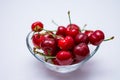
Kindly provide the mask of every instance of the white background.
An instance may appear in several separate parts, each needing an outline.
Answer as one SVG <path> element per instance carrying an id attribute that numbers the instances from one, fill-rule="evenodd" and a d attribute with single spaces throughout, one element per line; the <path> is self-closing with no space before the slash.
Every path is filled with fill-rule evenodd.
<path id="1" fill-rule="evenodd" d="M 119 80 L 120 78 L 120 0 L 0 0 L 0 80 Z M 112 41 L 107 42 L 103 42 L 99 50 L 92 59 L 91 59 L 79 69 L 78 70 L 71 73 L 65 74 L 60 74 L 49 70 L 43 66 L 41 62 L 37 61 L 30 53 L 27 48 L 25 40 L 26 36 L 31 29 L 31 24 L 35 21 L 40 21 L 44 24 L 46 29 L 56 29 L 57 27 L 51 22 L 52 20 L 56 21 L 59 25 L 63 25 L 65 26 L 69 23 L 67 13 L 68 9 L 69 11 L 70 9 L 71 13 L 72 22 L 77 24 L 82 27 L 84 24 L 88 24 L 87 29 L 100 29 L 104 31 L 106 38 L 107 38 L 114 35 L 115 39 Z"/>

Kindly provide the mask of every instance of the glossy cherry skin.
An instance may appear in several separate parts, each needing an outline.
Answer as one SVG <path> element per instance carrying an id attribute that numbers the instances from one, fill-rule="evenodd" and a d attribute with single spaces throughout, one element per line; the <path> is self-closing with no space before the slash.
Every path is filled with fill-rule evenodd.
<path id="1" fill-rule="evenodd" d="M 84 34 L 85 33 L 88 37 L 95 31 L 91 30 L 85 30 Z"/>
<path id="2" fill-rule="evenodd" d="M 31 26 L 32 31 L 36 32 L 40 32 L 43 28 L 43 23 L 39 21 L 35 21 L 37 22 L 34 22 Z"/>
<path id="3" fill-rule="evenodd" d="M 84 33 L 80 33 L 76 35 L 75 40 L 76 45 L 77 44 L 81 43 L 85 43 L 88 44 L 89 40 L 88 36 Z"/>
<path id="4" fill-rule="evenodd" d="M 52 59 L 53 64 L 58 65 L 60 65 L 56 59 L 55 57 L 54 59 Z"/>
<path id="5" fill-rule="evenodd" d="M 69 24 L 67 27 L 66 31 L 66 35 L 70 36 L 74 38 L 80 31 L 80 29 L 78 25 L 74 24 Z"/>
<path id="6" fill-rule="evenodd" d="M 73 61 L 71 53 L 68 51 L 59 51 L 56 56 L 56 58 L 57 62 L 61 65 L 68 65 L 72 64 Z"/>
<path id="7" fill-rule="evenodd" d="M 63 26 L 59 26 L 57 30 L 56 35 L 61 35 L 65 36 L 66 34 L 66 28 Z"/>
<path id="8" fill-rule="evenodd" d="M 41 47 L 45 54 L 51 56 L 51 55 L 55 55 L 56 49 L 56 43 L 55 39 L 51 38 L 45 38 L 45 40 L 43 42 L 42 40 Z"/>
<path id="9" fill-rule="evenodd" d="M 84 43 L 82 43 L 78 44 L 78 45 L 74 47 L 73 52 L 75 56 L 76 61 L 79 62 L 86 58 L 89 54 L 90 52 L 88 45 Z"/>
<path id="10" fill-rule="evenodd" d="M 67 36 L 63 39 L 58 40 L 58 47 L 63 50 L 67 50 L 71 49 L 74 45 L 74 41 L 72 37 L 71 36 Z"/>
<path id="11" fill-rule="evenodd" d="M 44 41 L 45 37 L 43 35 L 39 34 L 34 34 L 32 37 L 32 42 L 34 46 L 34 47 L 39 48 L 40 48 L 41 42 Z"/>
<path id="12" fill-rule="evenodd" d="M 89 38 L 90 43 L 96 46 L 101 44 L 101 43 L 104 39 L 105 38 L 104 34 L 101 30 L 97 30 L 93 32 L 94 33 L 90 35 Z"/>

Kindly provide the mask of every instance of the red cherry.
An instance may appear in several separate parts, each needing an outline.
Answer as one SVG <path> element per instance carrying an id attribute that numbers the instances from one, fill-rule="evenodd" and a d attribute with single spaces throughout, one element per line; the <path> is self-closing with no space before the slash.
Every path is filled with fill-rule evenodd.
<path id="1" fill-rule="evenodd" d="M 46 32 L 44 35 L 45 38 L 54 38 L 53 35 L 55 35 L 51 32 Z"/>
<path id="2" fill-rule="evenodd" d="M 72 64 L 73 61 L 71 53 L 68 51 L 59 51 L 56 56 L 56 58 L 57 62 L 61 65 L 68 65 Z"/>
<path id="3" fill-rule="evenodd" d="M 59 65 L 58 61 L 55 59 L 57 58 L 53 59 L 52 60 L 53 64 L 58 65 Z"/>
<path id="4" fill-rule="evenodd" d="M 97 46 L 98 45 L 100 45 L 102 41 L 103 41 L 105 36 L 104 37 L 104 33 L 100 30 L 95 30 L 97 31 L 93 32 L 94 33 L 90 35 L 89 38 L 90 43 Z"/>
<path id="5" fill-rule="evenodd" d="M 39 34 L 34 34 L 32 37 L 32 42 L 35 47 L 40 48 L 40 45 L 43 40 L 44 42 L 45 37 L 43 35 Z"/>
<path id="6" fill-rule="evenodd" d="M 50 55 L 55 55 L 56 49 L 56 43 L 55 39 L 51 38 L 46 38 L 44 39 L 46 40 L 42 41 L 41 46 L 42 50 L 45 52 L 46 55 L 52 56 Z"/>
<path id="7" fill-rule="evenodd" d="M 85 33 L 88 37 L 95 31 L 91 30 L 85 30 L 84 34 Z"/>
<path id="8" fill-rule="evenodd" d="M 40 32 L 43 28 L 43 26 L 42 22 L 36 21 L 38 22 L 34 22 L 31 26 L 32 31 L 36 32 Z"/>
<path id="9" fill-rule="evenodd" d="M 76 35 L 75 39 L 75 43 L 79 44 L 80 43 L 84 43 L 88 44 L 89 40 L 88 36 L 84 33 L 80 33 Z"/>
<path id="10" fill-rule="evenodd" d="M 80 31 L 79 25 L 78 27 L 76 24 L 69 24 L 67 27 L 66 31 L 66 35 L 70 36 L 74 38 Z"/>
<path id="11" fill-rule="evenodd" d="M 66 34 L 66 28 L 63 26 L 59 26 L 57 30 L 56 35 L 61 35 L 65 36 Z"/>
<path id="12" fill-rule="evenodd" d="M 74 45 L 74 41 L 72 37 L 71 36 L 67 36 L 63 39 L 60 39 L 58 42 L 58 47 L 63 50 L 67 50 L 71 49 Z"/>
<path id="13" fill-rule="evenodd" d="M 84 43 L 82 43 L 78 44 L 78 45 L 74 47 L 73 52 L 75 56 L 75 59 L 78 61 L 80 61 L 86 58 L 86 56 L 88 56 L 90 52 L 88 45 Z"/>

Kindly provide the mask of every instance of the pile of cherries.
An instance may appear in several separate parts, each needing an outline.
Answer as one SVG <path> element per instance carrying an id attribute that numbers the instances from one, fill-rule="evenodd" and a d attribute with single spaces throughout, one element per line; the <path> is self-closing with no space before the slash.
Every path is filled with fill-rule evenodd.
<path id="1" fill-rule="evenodd" d="M 87 57 L 90 53 L 89 46 L 87 45 L 92 45 L 96 46 L 100 45 L 103 41 L 105 41 L 113 39 L 113 37 L 110 38 L 105 40 L 105 36 L 103 32 L 104 31 L 98 30 L 94 30 L 96 31 L 90 30 L 81 30 L 79 26 L 75 24 L 71 23 L 70 12 L 68 12 L 69 20 L 70 24 L 67 25 L 67 27 L 63 26 L 58 26 L 57 30 L 56 31 L 46 30 L 45 31 L 43 23 L 39 21 L 35 22 L 31 25 L 31 28 L 34 33 L 32 37 L 32 42 L 34 46 L 34 50 L 33 48 L 35 54 L 39 54 L 44 57 L 46 62 L 50 61 L 52 64 L 59 65 L 69 65 L 77 63 L 81 61 Z M 42 52 L 38 51 L 40 50 L 44 51 Z"/>

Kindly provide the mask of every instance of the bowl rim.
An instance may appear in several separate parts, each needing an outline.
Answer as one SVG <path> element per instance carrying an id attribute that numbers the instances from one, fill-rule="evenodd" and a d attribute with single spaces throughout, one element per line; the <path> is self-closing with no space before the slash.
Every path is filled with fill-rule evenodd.
<path id="1" fill-rule="evenodd" d="M 58 65 L 52 64 L 41 59 L 37 57 L 33 51 L 32 47 L 30 46 L 29 41 L 30 35 L 34 32 L 31 31 L 27 34 L 26 39 L 26 44 L 28 49 L 33 56 L 38 60 L 45 64 L 53 66 L 61 67 L 65 67 L 78 65 L 82 63 L 84 63 L 90 59 L 92 56 L 93 58 L 93 56 L 98 50 L 100 46 L 101 45 L 95 46 L 96 47 L 92 52 L 91 51 L 89 56 L 88 56 L 83 60 L 77 63 L 69 65 Z"/>

